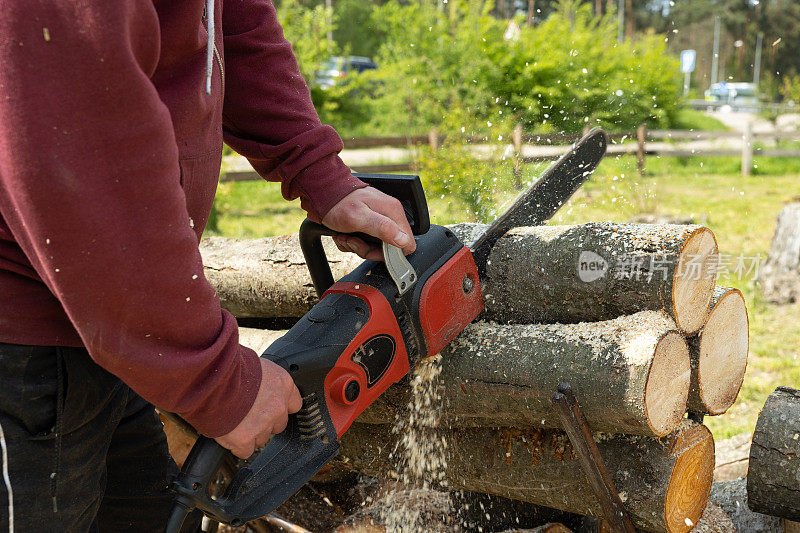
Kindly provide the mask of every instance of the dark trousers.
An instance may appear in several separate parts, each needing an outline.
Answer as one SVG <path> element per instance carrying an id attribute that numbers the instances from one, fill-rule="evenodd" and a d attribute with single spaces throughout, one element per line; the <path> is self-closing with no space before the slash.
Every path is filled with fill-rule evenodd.
<path id="1" fill-rule="evenodd" d="M 172 505 L 172 499 L 167 487 L 169 476 L 178 470 L 169 454 L 162 425 L 152 405 L 141 398 L 117 378 L 94 363 L 84 349 L 72 348 L 23 346 L 0 343 L 0 446 L 2 453 L 2 478 L 0 482 L 0 531 L 35 532 L 63 531 L 156 532 L 163 530 Z"/>

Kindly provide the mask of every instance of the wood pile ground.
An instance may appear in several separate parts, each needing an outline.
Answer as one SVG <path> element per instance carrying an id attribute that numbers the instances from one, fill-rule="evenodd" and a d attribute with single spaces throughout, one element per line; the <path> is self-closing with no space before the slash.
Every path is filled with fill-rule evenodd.
<path id="1" fill-rule="evenodd" d="M 747 363 L 748 325 L 745 302 L 739 290 L 716 286 L 717 243 L 712 231 L 698 225 L 589 223 L 580 225 L 518 228 L 506 233 L 491 252 L 483 288 L 487 311 L 444 350 L 428 387 L 434 393 L 424 402 L 427 413 L 409 412 L 409 406 L 420 407 L 415 377 L 396 384 L 360 417 L 344 438 L 339 464 L 362 474 L 421 483 L 426 490 L 477 492 L 600 518 L 601 512 L 549 401 L 561 381 L 571 382 L 618 491 L 637 528 L 650 531 L 690 531 L 705 512 L 714 470 L 714 441 L 708 429 L 685 418 L 686 410 L 713 415 L 723 414 L 736 399 Z M 263 325 L 290 324 L 309 310 L 317 300 L 295 235 L 247 241 L 212 237 L 200 244 L 207 274 L 225 307 L 239 318 L 259 319 Z M 405 442 L 416 433 L 441 444 L 436 452 L 447 449 L 435 470 L 422 469 L 423 481 L 399 470 L 398 459 Z M 337 278 L 360 263 L 356 256 L 341 254 L 328 243 L 327 251 Z M 242 340 L 263 350 L 281 331 L 243 329 Z M 467 245 L 483 232 L 483 225 L 463 224 L 450 227 Z"/>

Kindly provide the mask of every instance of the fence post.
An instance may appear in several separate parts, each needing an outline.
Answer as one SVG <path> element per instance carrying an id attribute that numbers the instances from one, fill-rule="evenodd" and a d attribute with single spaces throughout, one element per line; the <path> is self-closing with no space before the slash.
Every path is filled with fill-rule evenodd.
<path id="1" fill-rule="evenodd" d="M 646 140 L 647 128 L 646 124 L 642 124 L 636 129 L 637 147 L 637 163 L 638 173 L 640 177 L 644 175 L 645 170 Z"/>
<path id="2" fill-rule="evenodd" d="M 429 144 L 430 148 L 434 151 L 438 151 L 439 145 L 438 131 L 436 128 L 432 128 L 429 132 L 428 136 L 429 138 Z"/>
<path id="3" fill-rule="evenodd" d="M 743 137 L 742 156 L 742 166 L 741 170 L 743 178 L 751 175 L 753 162 L 753 152 L 752 129 L 752 125 L 750 121 L 746 121 Z"/>
<path id="4" fill-rule="evenodd" d="M 514 186 L 519 190 L 522 186 L 521 176 L 522 158 L 522 144 L 523 128 L 521 123 L 517 123 L 512 133 L 512 139 L 514 150 L 514 166 L 513 170 L 514 180 Z"/>

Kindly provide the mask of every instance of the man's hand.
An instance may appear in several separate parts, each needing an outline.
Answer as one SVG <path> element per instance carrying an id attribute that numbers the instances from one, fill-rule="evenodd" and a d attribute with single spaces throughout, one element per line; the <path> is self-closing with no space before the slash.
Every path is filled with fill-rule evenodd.
<path id="1" fill-rule="evenodd" d="M 248 458 L 254 451 L 256 446 L 262 446 L 274 435 L 282 432 L 286 427 L 288 420 L 288 415 L 297 412 L 302 406 L 302 398 L 290 375 L 282 368 L 267 359 L 260 358 L 262 370 L 262 380 L 254 403 L 250 410 L 236 428 L 229 433 L 215 439 L 221 446 L 228 449 L 235 455 L 244 459 Z"/>
<path id="2" fill-rule="evenodd" d="M 414 251 L 416 247 L 412 232 L 401 203 L 396 199 L 383 193 L 372 187 L 367 187 L 351 192 L 331 208 L 321 222 L 334 231 L 345 233 L 362 232 L 401 248 L 406 255 Z M 359 238 L 341 234 L 333 237 L 337 247 L 344 252 L 353 252 L 365 259 L 379 261 L 383 260 L 383 255 L 380 247 L 370 244 Z"/>

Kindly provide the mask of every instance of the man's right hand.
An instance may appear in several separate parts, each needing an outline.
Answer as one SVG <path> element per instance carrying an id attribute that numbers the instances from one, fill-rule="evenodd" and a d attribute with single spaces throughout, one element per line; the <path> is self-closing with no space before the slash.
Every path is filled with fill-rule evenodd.
<path id="1" fill-rule="evenodd" d="M 261 383 L 255 401 L 250 410 L 237 427 L 227 434 L 215 439 L 220 445 L 228 449 L 235 455 L 244 459 L 248 458 L 254 451 L 257 446 L 263 446 L 274 435 L 282 432 L 286 427 L 288 420 L 288 415 L 297 412 L 302 406 L 302 399 L 300 393 L 289 374 L 282 368 L 267 359 L 260 358 L 262 373 Z"/>

